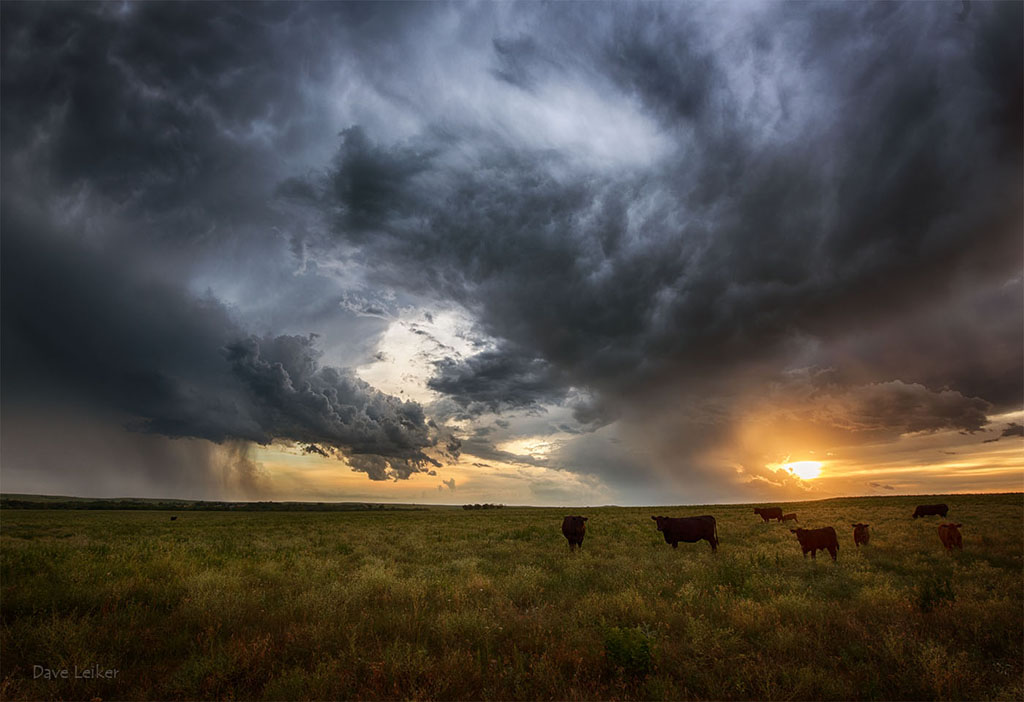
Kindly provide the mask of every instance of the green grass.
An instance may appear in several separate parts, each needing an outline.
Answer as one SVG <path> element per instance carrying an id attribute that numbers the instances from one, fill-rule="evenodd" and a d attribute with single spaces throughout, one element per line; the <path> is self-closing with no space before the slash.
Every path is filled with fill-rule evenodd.
<path id="1" fill-rule="evenodd" d="M 1018 495 L 949 496 L 950 519 L 963 523 L 964 552 L 945 554 L 936 535 L 941 518 L 910 519 L 917 497 L 859 498 L 787 505 L 805 527 L 833 525 L 840 535 L 839 561 L 804 559 L 788 525 L 763 524 L 749 506 L 393 512 L 383 513 L 187 513 L 172 523 L 163 512 L 12 510 L 0 514 L 0 695 L 4 699 L 786 699 L 1023 699 L 1024 695 L 1024 501 Z M 665 545 L 649 517 L 715 514 L 722 544 L 716 557 L 706 543 Z M 33 680 L 33 664 L 71 668 L 93 665 L 120 670 L 116 680 Z M 571 555 L 560 532 L 561 517 L 571 512 L 590 516 L 583 551 Z M 850 522 L 871 524 L 871 546 L 855 549 Z"/>

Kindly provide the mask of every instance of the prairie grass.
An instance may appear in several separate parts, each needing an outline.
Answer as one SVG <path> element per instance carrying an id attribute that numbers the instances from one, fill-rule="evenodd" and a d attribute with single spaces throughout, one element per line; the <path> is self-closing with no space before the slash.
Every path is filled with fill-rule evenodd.
<path id="1" fill-rule="evenodd" d="M 963 524 L 964 551 L 945 553 L 936 534 L 941 518 L 910 519 L 914 504 L 939 500 L 912 497 L 858 498 L 780 505 L 798 513 L 802 527 L 834 525 L 840 535 L 839 561 L 804 559 L 788 525 L 763 524 L 749 506 L 563 509 L 509 508 L 498 511 L 187 513 L 171 523 L 166 512 L 7 510 L 0 515 L 0 695 L 4 699 L 909 699 L 1024 699 L 1024 499 L 1015 495 L 946 496 L 951 518 Z M 705 543 L 667 546 L 649 518 L 654 513 L 676 516 L 715 514 L 722 545 L 715 556 Z M 72 669 L 95 665 L 120 670 L 115 680 L 33 680 L 33 665 Z M 559 527 L 567 513 L 589 515 L 584 549 L 571 555 Z M 871 524 L 871 545 L 856 549 L 849 524 L 860 521 Z"/>

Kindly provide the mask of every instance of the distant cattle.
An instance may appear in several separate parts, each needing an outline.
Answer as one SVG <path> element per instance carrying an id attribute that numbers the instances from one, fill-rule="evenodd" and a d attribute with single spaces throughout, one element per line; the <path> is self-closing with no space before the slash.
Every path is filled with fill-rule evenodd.
<path id="1" fill-rule="evenodd" d="M 796 512 L 782 515 L 780 522 L 791 521 L 798 522 L 797 516 Z"/>
<path id="2" fill-rule="evenodd" d="M 854 531 L 854 541 L 856 546 L 865 545 L 869 543 L 870 538 L 869 525 L 861 523 L 852 524 Z"/>
<path id="3" fill-rule="evenodd" d="M 957 524 L 947 523 L 939 526 L 938 531 L 939 537 L 946 550 L 951 550 L 955 547 L 962 550 L 962 536 L 959 531 L 962 524 Z"/>
<path id="4" fill-rule="evenodd" d="M 809 551 L 814 559 L 818 550 L 828 550 L 835 562 L 839 546 L 837 536 L 834 527 L 825 527 L 816 529 L 807 529 L 799 528 L 790 530 L 797 536 L 805 558 Z"/>
<path id="5" fill-rule="evenodd" d="M 763 521 L 767 522 L 772 519 L 775 519 L 781 522 L 783 517 L 782 509 L 778 507 L 771 507 L 767 508 L 754 508 L 754 513 L 762 517 Z"/>
<path id="6" fill-rule="evenodd" d="M 171 516 L 170 519 L 170 521 L 175 521 L 177 520 L 177 516 Z"/>
<path id="7" fill-rule="evenodd" d="M 937 504 L 935 505 L 921 505 L 917 506 L 912 516 L 915 519 L 919 517 L 938 515 L 937 516 L 947 517 L 949 507 L 945 504 Z"/>
<path id="8" fill-rule="evenodd" d="M 674 518 L 659 516 L 651 516 L 652 520 L 656 521 L 657 529 L 662 532 L 666 543 L 671 544 L 673 548 L 677 548 L 679 542 L 693 543 L 705 539 L 711 546 L 712 551 L 716 552 L 719 541 L 717 533 L 717 524 L 714 516 L 704 515 L 706 516 Z"/>
<path id="9" fill-rule="evenodd" d="M 585 523 L 589 517 L 579 516 L 567 516 L 563 518 L 562 529 L 562 533 L 567 538 L 570 550 L 571 551 L 577 548 L 581 548 L 585 534 L 586 528 Z"/>

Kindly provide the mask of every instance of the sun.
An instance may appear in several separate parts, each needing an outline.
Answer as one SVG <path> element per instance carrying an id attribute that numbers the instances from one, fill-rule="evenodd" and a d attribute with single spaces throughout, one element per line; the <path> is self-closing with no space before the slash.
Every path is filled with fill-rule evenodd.
<path id="1" fill-rule="evenodd" d="M 811 480 L 820 476 L 822 464 L 816 461 L 800 461 L 787 464 L 784 467 L 795 475 L 804 480 Z"/>

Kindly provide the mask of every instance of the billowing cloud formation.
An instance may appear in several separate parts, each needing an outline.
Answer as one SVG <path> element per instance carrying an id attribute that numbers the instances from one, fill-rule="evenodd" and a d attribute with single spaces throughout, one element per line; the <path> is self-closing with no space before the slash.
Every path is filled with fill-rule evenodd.
<path id="1" fill-rule="evenodd" d="M 5 402 L 13 404 L 76 398 L 126 413 L 133 429 L 175 437 L 204 438 L 219 443 L 229 440 L 246 440 L 261 444 L 282 440 L 329 446 L 360 458 L 351 464 L 375 478 L 389 466 L 405 477 L 433 461 L 422 451 L 435 445 L 440 434 L 429 426 L 420 405 L 385 395 L 347 371 L 320 365 L 314 337 L 285 335 L 260 337 L 246 335 L 224 306 L 213 300 L 195 299 L 174 287 L 144 280 L 96 253 L 66 240 L 58 250 L 48 245 L 47 234 L 6 210 L 2 217 L 5 236 L 2 266 L 4 365 L 21 371 L 5 380 Z"/>
<path id="2" fill-rule="evenodd" d="M 440 363 L 433 388 L 493 409 L 500 399 L 516 407 L 551 399 L 555 388 L 577 384 L 620 396 L 636 395 L 649 381 L 678 373 L 719 372 L 772 353 L 800 335 L 830 340 L 850 327 L 867 328 L 942 300 L 953 281 L 976 281 L 998 269 L 1013 277 L 1019 263 L 1021 198 L 1019 6 L 991 6 L 967 28 L 940 6 L 767 6 L 746 17 L 675 7 L 609 9 L 581 43 L 555 41 L 580 19 L 574 6 L 518 17 L 529 40 L 495 40 L 490 58 L 496 79 L 487 97 L 530 105 L 558 91 L 586 90 L 610 109 L 628 110 L 658 138 L 639 164 L 623 151 L 587 153 L 587 145 L 559 148 L 533 142 L 503 124 L 451 117 L 399 142 L 373 141 L 357 127 L 345 132 L 336 167 L 320 187 L 337 235 L 377 262 L 380 278 L 475 308 L 484 327 L 506 345 L 457 364 Z M 905 406 L 942 424 L 949 407 L 911 401 Z M 1008 384 L 1020 378 L 1019 362 L 996 370 Z M 560 112 L 582 132 L 590 126 L 583 116 Z M 924 428 L 935 422 L 920 416 L 897 421 Z M 448 63 L 455 80 L 476 81 Z M 711 30 L 732 20 L 722 40 Z"/>
<path id="3" fill-rule="evenodd" d="M 429 418 L 459 422 L 479 459 L 509 459 L 477 425 L 502 412 L 514 421 L 501 438 L 514 441 L 546 410 L 563 416 L 542 431 L 561 436 L 549 452 L 516 460 L 596 476 L 613 486 L 647 481 L 648 496 L 673 479 L 693 499 L 734 499 L 736 484 L 801 485 L 768 465 L 801 446 L 818 451 L 935 432 L 977 432 L 995 415 L 1021 408 L 1022 366 L 1022 9 L 1019 3 L 978 4 L 967 14 L 943 4 L 356 4 L 24 4 L 5 6 L 2 24 L 3 410 L 7 418 L 31 405 L 102 410 L 149 432 L 217 441 L 293 441 L 315 454 L 341 455 L 375 481 L 408 477 L 461 447 Z M 399 310 L 457 309 L 476 322 L 472 353 L 438 342 L 425 348 L 432 373 L 423 406 L 380 393 L 343 368 L 404 356 L 378 346 Z"/>

